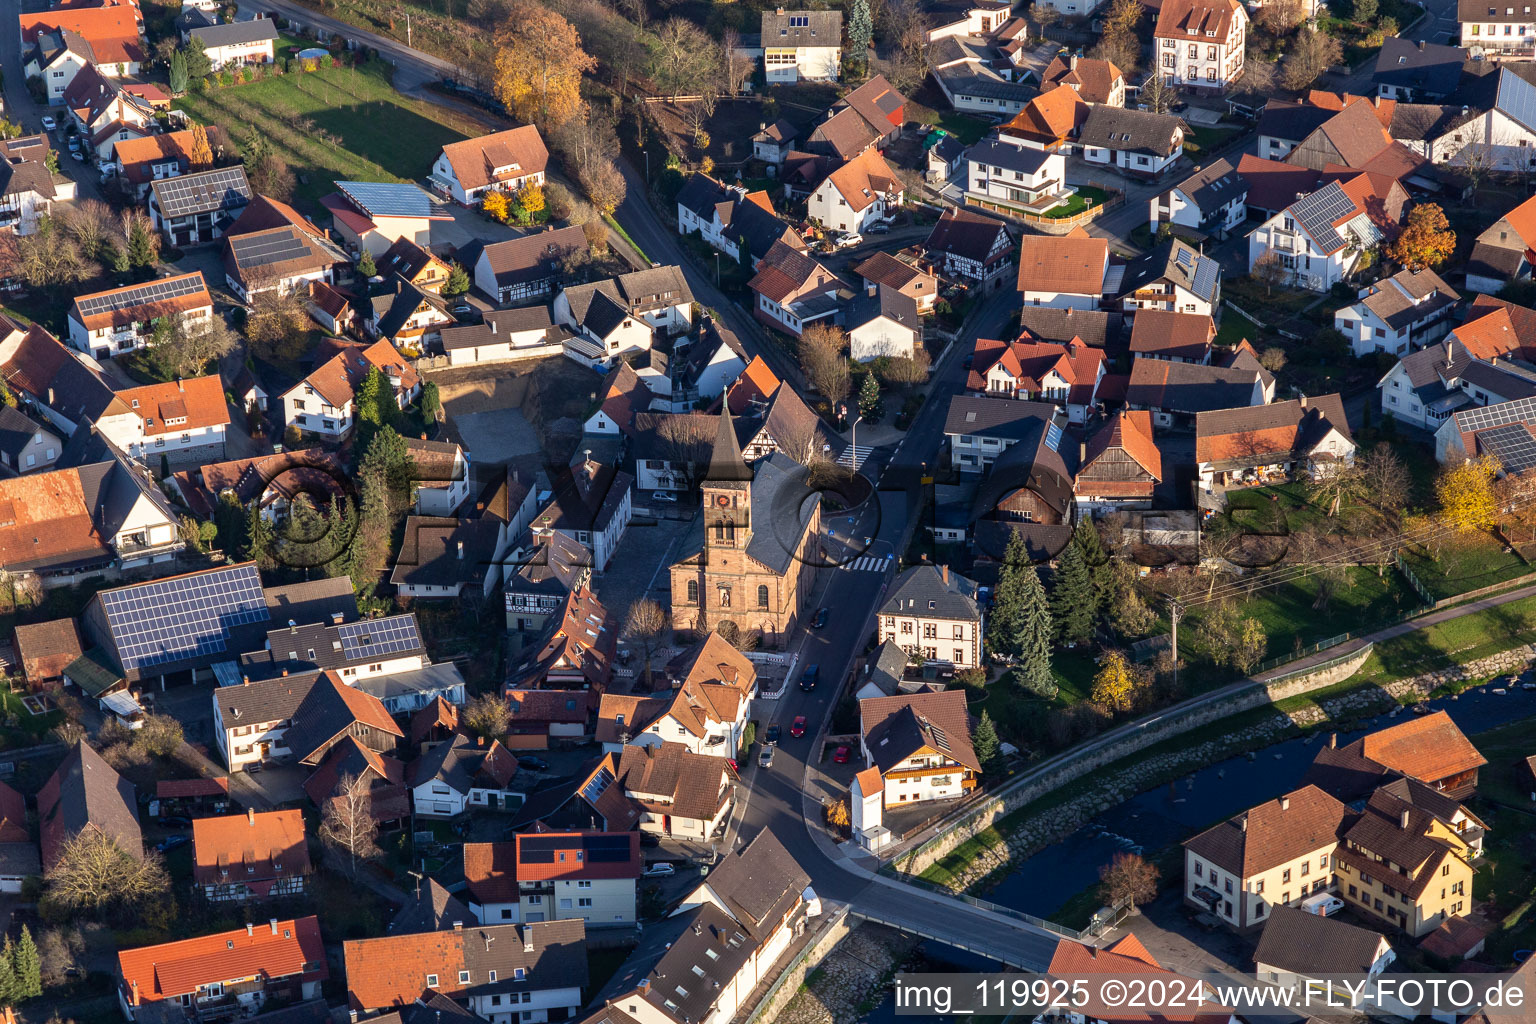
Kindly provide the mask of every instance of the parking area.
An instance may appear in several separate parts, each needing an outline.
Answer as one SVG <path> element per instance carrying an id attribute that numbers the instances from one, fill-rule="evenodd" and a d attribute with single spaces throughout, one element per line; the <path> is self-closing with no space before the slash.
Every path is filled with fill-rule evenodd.
<path id="1" fill-rule="evenodd" d="M 518 228 L 499 223 L 476 210 L 466 208 L 433 194 L 428 190 L 434 202 L 433 214 L 437 216 L 450 216 L 451 220 L 432 221 L 430 225 L 429 246 L 435 253 L 451 257 L 460 249 L 479 241 L 490 243 L 520 237 L 526 233 Z"/>

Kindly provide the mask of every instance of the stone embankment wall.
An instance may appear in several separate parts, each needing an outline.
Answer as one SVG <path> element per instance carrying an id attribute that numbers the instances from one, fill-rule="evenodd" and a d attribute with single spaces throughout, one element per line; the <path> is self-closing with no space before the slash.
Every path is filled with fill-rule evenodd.
<path id="1" fill-rule="evenodd" d="M 772 1015 L 759 1018 L 778 1024 L 853 1024 L 868 1015 L 861 1009 L 881 998 L 888 979 L 911 953 L 920 940 L 883 926 L 864 923 L 845 936 L 825 957 L 807 961 L 806 966 L 820 974 L 802 990 L 798 980 L 794 988 L 781 988 L 791 996 Z"/>
<path id="2" fill-rule="evenodd" d="M 1369 645 L 1307 673 L 1252 685 L 1227 697 L 1168 714 L 1149 726 L 1127 725 L 1099 742 L 1061 754 L 1032 780 L 1004 791 L 943 831 L 897 864 L 903 873 L 916 875 L 972 837 L 1017 810 L 1073 781 L 1158 743 L 1235 714 L 1330 686 L 1353 675 L 1370 655 Z M 1041 813 L 1041 823 L 1014 830 L 1005 849 L 993 848 L 997 859 L 991 868 L 965 871 L 966 879 L 978 879 L 1012 856 L 1012 850 L 1033 850 L 1065 835 L 1108 808 L 1164 780 L 1228 755 L 1232 750 L 1253 748 L 1269 735 L 1277 738 L 1294 724 L 1290 718 L 1277 712 L 1274 719 L 1189 748 L 1145 759 L 1094 788 L 1093 792 Z M 994 858 L 977 857 L 977 865 Z"/>

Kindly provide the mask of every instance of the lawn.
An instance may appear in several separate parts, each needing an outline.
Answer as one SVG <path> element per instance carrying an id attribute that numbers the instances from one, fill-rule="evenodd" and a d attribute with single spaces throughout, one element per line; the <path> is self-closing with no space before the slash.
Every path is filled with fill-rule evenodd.
<path id="1" fill-rule="evenodd" d="M 993 126 L 990 122 L 976 117 L 953 111 L 949 111 L 939 115 L 938 124 L 948 133 L 955 136 L 963 145 L 970 146 L 977 142 L 989 132 Z"/>
<path id="2" fill-rule="evenodd" d="M 1490 533 L 1479 531 L 1448 539 L 1436 550 L 1415 546 L 1404 548 L 1403 561 L 1435 599 L 1442 599 L 1511 580 L 1532 572 L 1530 566 L 1512 551 L 1507 551 L 1503 542 Z"/>
<path id="3" fill-rule="evenodd" d="M 1326 509 L 1313 502 L 1308 485 L 1302 482 L 1292 482 L 1284 484 L 1227 491 L 1228 514 L 1232 520 L 1253 532 L 1268 534 L 1283 534 L 1326 525 Z"/>
<path id="4" fill-rule="evenodd" d="M 1229 309 L 1222 314 L 1215 341 L 1217 345 L 1232 347 L 1246 339 L 1262 351 L 1263 347 L 1260 343 L 1264 337 L 1263 329 L 1239 314 Z"/>
<path id="5" fill-rule="evenodd" d="M 1532 906 L 1536 893 L 1536 814 L 1532 813 L 1529 795 L 1515 777 L 1515 762 L 1530 753 L 1533 721 L 1525 720 L 1472 736 L 1472 742 L 1489 763 L 1481 772 L 1477 795 L 1471 802 L 1474 812 L 1490 826 L 1485 841 L 1485 860 L 1474 877 L 1473 895 L 1478 902 L 1492 901 L 1496 909 L 1491 917 L 1501 924 L 1487 939 L 1487 952 L 1480 959 L 1500 966 L 1509 963 L 1515 950 L 1536 947 L 1536 912 Z"/>
<path id="6" fill-rule="evenodd" d="M 1224 280 L 1222 286 L 1225 297 L 1256 317 L 1272 324 L 1299 313 L 1306 306 L 1318 300 L 1320 296 L 1315 293 L 1281 287 L 1270 289 L 1248 277 L 1232 277 Z"/>
<path id="7" fill-rule="evenodd" d="M 1451 619 L 1377 644 L 1361 670 L 1352 678 L 1361 683 L 1384 684 L 1456 664 L 1462 664 L 1536 640 L 1536 596 Z"/>
<path id="8" fill-rule="evenodd" d="M 296 197 L 311 204 L 334 190 L 333 180 L 412 181 L 425 178 L 443 145 L 479 133 L 472 121 L 450 110 L 400 95 L 389 83 L 391 67 L 380 61 L 361 68 L 336 68 L 264 78 L 254 83 L 190 94 L 176 102 L 199 123 L 224 125 L 240 144 L 260 135 L 287 161 L 299 178 Z"/>
<path id="9" fill-rule="evenodd" d="M 1197 154 L 1205 153 L 1224 146 L 1236 135 L 1246 130 L 1243 126 L 1227 124 L 1208 125 L 1191 123 L 1189 132 L 1185 136 L 1183 147 L 1185 153 L 1193 157 Z"/>
<path id="10" fill-rule="evenodd" d="M 1314 608 L 1320 583 L 1315 577 L 1268 588 L 1241 606 L 1242 615 L 1260 620 L 1268 637 L 1268 658 L 1290 653 L 1297 648 L 1346 633 L 1365 632 L 1394 620 L 1401 614 L 1418 606 L 1418 600 L 1398 573 L 1389 569 L 1380 577 L 1374 568 L 1360 566 L 1347 569 L 1344 581 L 1336 586 L 1324 607 Z"/>
<path id="11" fill-rule="evenodd" d="M 1102 189 L 1091 186 L 1078 185 L 1075 193 L 1066 204 L 1055 207 L 1041 215 L 1047 219 L 1061 219 L 1073 216 L 1093 207 L 1102 207 L 1107 199 L 1107 193 Z"/>

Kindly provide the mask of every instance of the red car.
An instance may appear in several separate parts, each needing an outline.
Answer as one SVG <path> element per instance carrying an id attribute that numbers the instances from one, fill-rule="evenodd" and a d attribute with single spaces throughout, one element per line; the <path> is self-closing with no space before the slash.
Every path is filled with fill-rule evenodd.
<path id="1" fill-rule="evenodd" d="M 803 714 L 795 717 L 790 728 L 790 735 L 796 739 L 804 736 L 806 729 L 806 718 Z"/>
<path id="2" fill-rule="evenodd" d="M 845 764 L 849 762 L 851 754 L 850 748 L 845 745 L 837 747 L 832 758 L 835 764 Z"/>

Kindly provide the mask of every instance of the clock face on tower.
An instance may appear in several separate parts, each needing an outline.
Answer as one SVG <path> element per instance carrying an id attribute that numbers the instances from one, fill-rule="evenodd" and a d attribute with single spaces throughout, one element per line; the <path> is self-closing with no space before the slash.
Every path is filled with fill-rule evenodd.
<path id="1" fill-rule="evenodd" d="M 723 508 L 729 506 L 730 500 L 727 495 L 718 495 L 715 500 L 717 505 Z"/>

